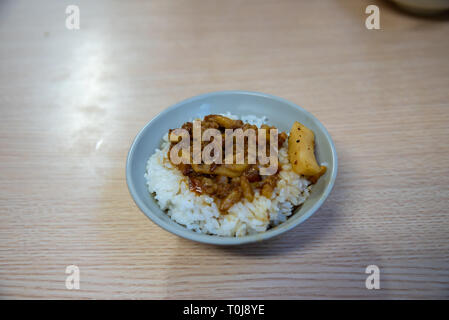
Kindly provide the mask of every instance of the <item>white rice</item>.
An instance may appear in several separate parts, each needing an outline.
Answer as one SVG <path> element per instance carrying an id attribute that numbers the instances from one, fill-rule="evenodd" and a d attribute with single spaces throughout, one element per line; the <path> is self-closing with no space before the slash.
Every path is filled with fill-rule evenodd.
<path id="1" fill-rule="evenodd" d="M 253 202 L 248 202 L 245 198 L 233 205 L 224 216 L 220 213 L 212 197 L 205 194 L 198 195 L 189 189 L 188 182 L 188 177 L 184 176 L 176 167 L 171 164 L 168 158 L 169 142 L 167 133 L 163 139 L 161 147 L 148 160 L 145 176 L 149 193 L 153 194 L 159 205 L 174 221 L 196 232 L 224 236 L 242 236 L 266 231 L 271 226 L 275 226 L 285 221 L 292 213 L 293 207 L 302 204 L 309 195 L 310 187 L 310 182 L 293 171 L 288 159 L 287 140 L 279 150 L 279 164 L 281 168 L 277 185 L 270 200 L 263 196 L 256 190 Z M 259 126 L 266 122 L 266 118 L 260 118 L 251 115 L 240 117 L 242 121 Z M 228 114 L 223 115 L 235 119 L 239 119 L 235 115 Z"/>

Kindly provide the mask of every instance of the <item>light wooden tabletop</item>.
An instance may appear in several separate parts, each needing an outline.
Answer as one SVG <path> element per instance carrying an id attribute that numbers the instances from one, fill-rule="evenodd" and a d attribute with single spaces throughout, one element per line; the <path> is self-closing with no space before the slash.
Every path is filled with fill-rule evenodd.
<path id="1" fill-rule="evenodd" d="M 0 143 L 0 298 L 167 298 L 449 298 L 449 22 L 446 18 L 433 19 L 417 18 L 401 12 L 384 2 L 351 0 L 317 1 L 72 1 L 80 8 L 80 30 L 66 29 L 66 7 L 71 1 L 1 1 L 0 6 L 0 96 L 1 114 Z M 313 113 L 327 128 L 335 141 L 340 163 L 336 186 L 322 208 L 302 225 L 274 240 L 243 247 L 215 247 L 190 242 L 162 230 L 139 211 L 129 194 L 125 180 L 125 161 L 128 149 L 138 131 L 159 112 L 178 101 L 201 93 L 231 89 L 265 92 L 291 100 Z M 380 7 L 380 31 L 365 28 L 365 6 L 374 3 Z M 365 289 L 367 265 L 377 265 L 380 270 L 380 290 Z M 67 290 L 65 283 L 69 264 L 80 269 L 80 289 Z"/>

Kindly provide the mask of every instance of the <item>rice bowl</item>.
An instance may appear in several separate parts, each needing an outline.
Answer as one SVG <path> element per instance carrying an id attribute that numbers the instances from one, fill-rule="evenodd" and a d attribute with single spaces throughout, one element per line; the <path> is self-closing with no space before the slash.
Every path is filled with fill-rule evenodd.
<path id="1" fill-rule="evenodd" d="M 338 163 L 336 150 L 331 137 L 321 122 L 309 112 L 294 103 L 279 97 L 263 93 L 243 91 L 222 91 L 199 95 L 179 102 L 164 110 L 148 122 L 138 133 L 131 144 L 126 161 L 126 182 L 131 196 L 138 208 L 154 223 L 163 229 L 182 238 L 203 243 L 217 245 L 239 245 L 262 241 L 276 237 L 294 228 L 304 222 L 317 211 L 329 195 L 334 185 L 337 174 Z M 187 118 L 200 117 L 209 114 L 222 114 L 228 112 L 241 115 L 255 114 L 258 118 L 268 117 L 270 123 L 283 130 L 287 130 L 291 125 L 293 119 L 300 121 L 312 130 L 315 134 L 316 147 L 315 151 L 318 160 L 328 164 L 328 170 L 313 187 L 306 201 L 301 205 L 293 209 L 292 215 L 284 222 L 274 227 L 269 227 L 267 231 L 244 236 L 220 236 L 196 232 L 174 221 L 159 205 L 153 194 L 149 194 L 145 173 L 148 160 L 156 149 L 160 149 L 163 138 L 168 129 L 181 125 Z"/>

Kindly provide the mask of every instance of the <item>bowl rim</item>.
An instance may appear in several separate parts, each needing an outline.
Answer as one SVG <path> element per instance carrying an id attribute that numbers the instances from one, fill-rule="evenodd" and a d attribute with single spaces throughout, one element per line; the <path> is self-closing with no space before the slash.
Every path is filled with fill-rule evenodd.
<path id="1" fill-rule="evenodd" d="M 303 223 L 318 210 L 328 197 L 335 183 L 338 169 L 338 162 L 336 150 L 334 143 L 329 133 L 322 123 L 311 113 L 292 102 L 282 98 L 269 94 L 251 91 L 233 90 L 211 92 L 194 96 L 176 103 L 162 111 L 149 121 L 138 133 L 134 139 L 127 155 L 126 168 L 126 180 L 129 192 L 134 201 L 141 211 L 151 220 L 160 227 L 171 233 L 186 239 L 207 244 L 220 245 L 237 245 L 244 244 L 266 240 L 280 235 Z M 185 104 L 213 96 L 230 95 L 228 94 L 256 96 L 271 99 L 298 109 L 302 112 L 306 114 L 314 120 L 330 144 L 332 156 L 332 173 L 328 184 L 326 185 L 323 193 L 316 203 L 296 221 L 281 228 L 276 228 L 260 233 L 239 237 L 235 237 L 212 235 L 197 233 L 178 224 L 183 229 L 176 229 L 173 225 L 174 221 L 166 222 L 153 213 L 143 202 L 137 195 L 135 186 L 131 172 L 131 161 L 137 146 L 147 128 L 164 115 L 176 109 L 180 108 Z"/>

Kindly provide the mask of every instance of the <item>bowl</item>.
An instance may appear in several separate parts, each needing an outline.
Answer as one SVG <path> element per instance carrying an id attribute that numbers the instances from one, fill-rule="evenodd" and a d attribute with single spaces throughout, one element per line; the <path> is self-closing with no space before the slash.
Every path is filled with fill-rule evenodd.
<path id="1" fill-rule="evenodd" d="M 447 10 L 449 10 L 449 0 L 390 0 L 400 7 L 412 13 L 419 14 L 425 14 L 423 15 L 429 14 L 429 15 L 433 14 L 437 14 Z"/>
<path id="2" fill-rule="evenodd" d="M 224 91 L 204 94 L 182 101 L 166 109 L 154 118 L 139 132 L 131 146 L 128 154 L 126 168 L 126 177 L 129 191 L 136 204 L 145 215 L 162 228 L 178 236 L 198 242 L 219 245 L 237 245 L 260 241 L 275 237 L 297 226 L 313 215 L 324 202 L 332 190 L 337 174 L 337 156 L 334 144 L 329 134 L 325 128 L 312 114 L 293 103 L 281 98 L 261 93 L 242 91 Z M 160 209 L 153 196 L 148 192 L 144 175 L 148 158 L 154 153 L 155 149 L 160 147 L 163 135 L 170 129 L 179 127 L 185 122 L 197 117 L 202 117 L 209 114 L 227 113 L 226 112 L 238 115 L 255 115 L 259 117 L 266 116 L 270 125 L 274 125 L 280 130 L 289 132 L 294 121 L 299 121 L 312 130 L 315 135 L 316 155 L 318 163 L 326 163 L 327 171 L 313 187 L 309 197 L 285 222 L 262 233 L 238 237 L 230 237 L 202 234 L 188 229 L 172 220 L 165 212 Z"/>

